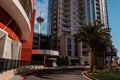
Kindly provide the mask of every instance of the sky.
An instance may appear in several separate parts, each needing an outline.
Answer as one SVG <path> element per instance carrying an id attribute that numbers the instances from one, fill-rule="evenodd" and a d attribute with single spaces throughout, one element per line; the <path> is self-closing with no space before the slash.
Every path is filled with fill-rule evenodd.
<path id="1" fill-rule="evenodd" d="M 107 0 L 108 13 L 109 21 L 109 25 L 111 29 L 111 33 L 112 37 L 113 45 L 115 45 L 116 49 L 117 47 L 118 53 L 119 58 L 120 56 L 120 0 Z"/>
<path id="2" fill-rule="evenodd" d="M 111 29 L 111 34 L 112 38 L 111 38 L 113 42 L 113 44 L 115 47 L 116 49 L 117 47 L 118 52 L 119 53 L 117 53 L 120 58 L 120 0 L 107 0 L 108 13 L 109 25 Z M 40 12 L 41 14 L 41 16 L 46 20 L 43 22 L 42 29 L 42 34 L 46 34 L 47 32 L 47 20 L 48 6 L 48 0 L 36 0 L 35 5 L 36 12 L 36 16 L 35 20 L 39 15 L 40 17 Z M 38 25 L 36 19 L 35 21 L 35 27 L 34 31 L 37 32 Z"/>
<path id="3" fill-rule="evenodd" d="M 38 32 L 38 24 L 36 20 L 36 18 L 40 16 L 41 14 L 41 16 L 44 20 L 44 22 L 42 24 L 42 28 L 41 32 L 42 34 L 46 34 L 47 32 L 47 20 L 48 6 L 48 0 L 35 0 L 35 4 L 34 8 L 36 9 L 35 24 L 34 28 L 35 26 L 34 31 L 37 32 Z"/>

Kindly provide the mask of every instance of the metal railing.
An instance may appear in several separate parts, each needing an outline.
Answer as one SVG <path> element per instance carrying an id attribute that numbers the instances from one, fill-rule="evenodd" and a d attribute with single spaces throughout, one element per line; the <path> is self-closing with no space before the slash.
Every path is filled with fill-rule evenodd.
<path id="1" fill-rule="evenodd" d="M 8 70 L 14 69 L 25 66 L 28 66 L 32 63 L 30 61 L 20 60 L 14 60 L 8 59 L 0 58 L 0 73 L 1 73 Z"/>

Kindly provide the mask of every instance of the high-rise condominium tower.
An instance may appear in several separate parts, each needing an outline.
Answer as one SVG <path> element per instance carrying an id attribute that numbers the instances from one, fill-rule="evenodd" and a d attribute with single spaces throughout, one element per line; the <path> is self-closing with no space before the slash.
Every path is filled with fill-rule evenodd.
<path id="1" fill-rule="evenodd" d="M 76 63 L 82 62 L 81 63 L 81 64 L 85 64 L 83 63 L 88 60 L 87 46 L 88 45 L 82 42 L 78 43 L 74 40 L 73 36 L 77 31 L 78 27 L 82 27 L 80 26 L 84 23 L 94 22 L 92 21 L 98 20 L 104 23 L 107 28 L 108 26 L 108 20 L 107 7 L 106 0 L 49 0 L 48 7 L 49 5 L 48 16 L 48 35 L 51 35 L 51 48 L 59 51 L 61 55 L 64 54 L 66 54 L 70 56 L 72 61 Z"/>

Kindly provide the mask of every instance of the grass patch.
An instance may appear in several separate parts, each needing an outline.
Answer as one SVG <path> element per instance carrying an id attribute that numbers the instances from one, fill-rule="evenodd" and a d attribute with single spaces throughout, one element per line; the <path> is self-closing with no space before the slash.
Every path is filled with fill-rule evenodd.
<path id="1" fill-rule="evenodd" d="M 92 74 L 90 75 L 100 80 L 120 80 L 120 71 L 100 71 L 99 73 Z"/>

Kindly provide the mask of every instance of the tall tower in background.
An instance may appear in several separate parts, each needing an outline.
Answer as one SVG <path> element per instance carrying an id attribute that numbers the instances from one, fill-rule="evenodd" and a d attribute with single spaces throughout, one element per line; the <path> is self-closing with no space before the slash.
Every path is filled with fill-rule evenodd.
<path id="1" fill-rule="evenodd" d="M 86 44 L 82 42 L 78 43 L 74 40 L 73 36 L 77 31 L 78 27 L 82 27 L 80 26 L 84 23 L 95 22 L 93 21 L 98 20 L 104 23 L 106 28 L 107 26 L 108 28 L 108 18 L 107 9 L 106 0 L 49 0 L 49 1 L 48 5 L 50 9 L 49 8 L 48 15 L 48 31 L 50 31 L 51 39 L 51 46 L 53 50 L 57 50 L 59 51 L 61 55 L 66 54 L 70 56 L 73 63 L 79 63 L 84 64 L 85 61 L 88 60 L 88 56 L 87 49 L 88 51 L 87 44 Z"/>
<path id="2" fill-rule="evenodd" d="M 42 24 L 44 20 L 41 16 L 41 13 L 40 16 L 36 19 L 38 23 L 38 40 L 39 38 L 38 43 L 38 49 L 40 49 L 40 37 L 42 26 Z"/>

